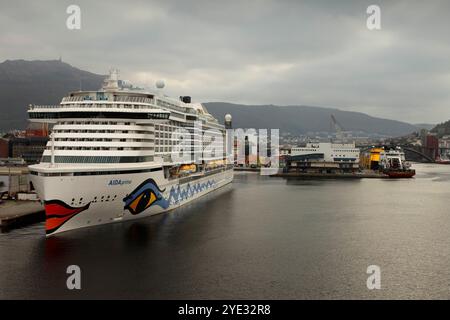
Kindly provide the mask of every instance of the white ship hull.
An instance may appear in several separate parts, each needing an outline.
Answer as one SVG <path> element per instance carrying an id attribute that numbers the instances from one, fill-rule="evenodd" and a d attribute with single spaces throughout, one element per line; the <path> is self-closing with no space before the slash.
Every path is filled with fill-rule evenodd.
<path id="1" fill-rule="evenodd" d="M 146 173 L 74 176 L 53 176 L 31 175 L 31 180 L 39 196 L 44 202 L 46 213 L 46 234 L 50 235 L 75 229 L 104 224 L 146 217 L 171 210 L 198 198 L 231 182 L 233 178 L 233 170 L 224 168 L 209 174 L 168 180 L 164 176 L 162 170 Z"/>

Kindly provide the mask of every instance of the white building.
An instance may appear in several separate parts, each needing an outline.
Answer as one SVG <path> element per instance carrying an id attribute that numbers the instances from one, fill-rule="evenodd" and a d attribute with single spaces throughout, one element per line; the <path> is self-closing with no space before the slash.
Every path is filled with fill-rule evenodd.
<path id="1" fill-rule="evenodd" d="M 291 156 L 304 156 L 307 160 L 309 156 L 317 161 L 330 162 L 348 162 L 359 163 L 360 150 L 356 148 L 354 143 L 341 143 L 321 142 L 319 143 L 309 143 L 304 147 L 293 147 L 291 150 Z"/>

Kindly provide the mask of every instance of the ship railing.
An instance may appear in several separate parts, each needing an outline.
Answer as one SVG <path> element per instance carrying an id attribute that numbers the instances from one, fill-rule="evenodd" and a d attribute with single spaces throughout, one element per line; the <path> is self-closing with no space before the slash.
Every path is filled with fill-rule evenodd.
<path id="1" fill-rule="evenodd" d="M 156 104 L 162 107 L 185 113 L 192 114 L 197 114 L 196 110 L 189 108 L 181 106 L 175 105 L 174 103 L 163 101 L 165 100 L 157 100 Z"/>
<path id="2" fill-rule="evenodd" d="M 29 110 L 40 109 L 49 109 L 58 108 L 61 106 L 57 105 L 29 105 Z"/>
<path id="3" fill-rule="evenodd" d="M 103 108 L 138 109 L 158 109 L 162 107 L 190 114 L 196 114 L 195 110 L 188 108 L 181 107 L 170 104 L 171 105 L 164 104 L 152 105 L 153 101 L 152 99 L 146 99 L 146 101 L 133 102 L 131 101 L 114 101 L 117 102 L 123 102 L 121 103 L 96 103 L 74 104 L 66 103 L 59 105 L 29 105 L 29 110 L 37 109 L 52 108 L 91 108 L 93 107 L 98 108 Z M 62 102 L 73 102 L 84 101 L 82 100 L 75 100 L 63 98 Z M 106 102 L 105 100 L 90 100 L 93 101 L 97 101 Z"/>
<path id="4" fill-rule="evenodd" d="M 29 106 L 29 110 L 37 109 L 50 108 L 105 108 L 112 109 L 110 108 L 129 109 L 160 109 L 156 106 L 152 105 L 144 105 L 122 104 L 62 104 L 60 105 L 31 105 Z"/>

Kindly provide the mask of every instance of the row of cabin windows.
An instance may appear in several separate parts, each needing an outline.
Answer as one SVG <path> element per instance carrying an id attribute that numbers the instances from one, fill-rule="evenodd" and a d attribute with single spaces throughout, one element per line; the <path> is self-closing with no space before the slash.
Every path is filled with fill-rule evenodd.
<path id="1" fill-rule="evenodd" d="M 203 131 L 211 129 L 215 129 L 214 128 L 204 127 L 203 125 L 203 128 L 198 128 L 190 124 L 179 123 L 175 121 L 169 121 L 168 123 L 162 124 L 155 124 L 155 131 L 168 132 L 172 132 L 179 128 L 181 128 L 190 132 L 195 131 Z"/>
<path id="2" fill-rule="evenodd" d="M 183 142 L 179 139 L 163 139 L 159 140 L 157 139 L 155 140 L 155 144 L 156 146 L 160 146 L 169 145 L 167 146 L 182 144 L 182 145 L 186 145 L 185 143 L 181 143 Z M 213 143 L 205 142 L 203 144 L 201 140 L 191 140 L 191 145 L 204 145 L 211 144 L 212 146 L 215 145 L 222 145 L 222 143 L 218 142 L 211 142 Z"/>
<path id="3" fill-rule="evenodd" d="M 336 152 L 346 152 L 357 153 L 361 152 L 359 150 L 351 149 L 344 149 L 340 150 L 333 150 Z"/>
<path id="4" fill-rule="evenodd" d="M 121 151 L 142 150 L 154 150 L 154 147 L 61 147 L 58 146 L 54 147 L 54 150 L 94 150 L 113 151 Z M 46 150 L 51 150 L 51 147 L 47 145 Z"/>
<path id="5" fill-rule="evenodd" d="M 190 109 L 170 103 L 165 101 L 157 100 L 157 102 L 156 104 L 163 107 L 172 109 L 186 113 L 189 113 L 190 111 Z M 194 112 L 196 111 L 191 111 Z"/>
<path id="6" fill-rule="evenodd" d="M 42 176 L 78 176 L 101 175 L 106 175 L 129 174 L 142 173 L 160 171 L 162 170 L 161 166 L 156 168 L 145 169 L 135 170 L 124 170 L 102 171 L 88 171 L 66 172 L 44 173 L 41 172 L 31 171 L 30 172 L 31 175 Z M 82 198 L 80 198 L 80 201 L 82 201 Z M 104 198 L 103 196 L 100 198 Z M 96 197 L 94 197 L 94 201 Z M 74 199 L 72 199 L 73 203 Z"/>
<path id="7" fill-rule="evenodd" d="M 79 130 L 67 129 L 69 130 L 55 129 L 57 130 L 53 130 L 53 132 L 58 133 L 140 133 L 134 130 L 133 131 L 127 130 L 95 130 L 85 129 Z"/>
<path id="8" fill-rule="evenodd" d="M 166 152 L 171 152 L 175 149 L 171 146 L 156 146 L 155 148 L 155 152 L 157 153 Z M 184 146 L 181 148 L 176 148 L 177 152 L 180 149 L 181 149 L 185 152 L 191 151 L 195 151 L 200 152 L 204 149 L 200 146 L 196 147 L 191 146 L 189 147 Z M 217 147 L 216 149 L 218 149 Z"/>
<path id="9" fill-rule="evenodd" d="M 153 100 L 149 98 L 145 97 L 124 96 L 119 95 L 115 96 L 114 97 L 114 101 L 125 102 L 131 102 L 148 103 L 152 103 Z"/>
<path id="10" fill-rule="evenodd" d="M 117 139 L 119 138 L 114 139 L 110 138 L 55 138 L 55 141 L 71 141 L 92 142 L 103 142 L 101 141 L 108 142 L 146 142 L 151 143 L 155 141 L 152 139 L 129 139 L 123 138 Z"/>
<path id="11" fill-rule="evenodd" d="M 332 151 L 339 152 L 344 152 L 359 153 L 359 150 L 351 149 L 344 149 L 340 150 L 334 150 Z M 314 152 L 318 151 L 317 149 L 301 148 L 299 149 L 293 148 L 292 151 L 314 151 Z"/>
<path id="12" fill-rule="evenodd" d="M 101 104 L 95 103 L 97 104 L 89 103 L 84 103 L 70 104 L 66 103 L 64 104 L 59 106 L 59 108 L 78 108 L 82 109 L 85 108 L 89 109 L 94 108 L 106 108 L 110 109 L 114 108 L 121 109 L 157 109 L 157 107 L 156 106 L 148 105 L 149 104 L 143 105 L 120 103 L 111 104 L 107 103 Z M 94 100 L 88 97 L 89 98 L 84 99 L 84 101 L 95 101 L 95 98 Z M 96 100 L 103 101 L 109 100 L 106 98 L 100 98 Z M 151 103 L 151 101 L 144 102 L 142 101 L 137 101 L 135 102 L 147 103 Z M 128 101 L 122 101 L 125 102 L 130 102 Z M 80 100 L 75 100 L 78 101 L 82 101 Z M 63 102 L 67 102 L 69 101 L 65 101 Z"/>
<path id="13" fill-rule="evenodd" d="M 107 121 L 62 121 L 58 123 L 62 125 L 133 125 L 136 124 L 131 122 L 127 122 Z"/>
<path id="14" fill-rule="evenodd" d="M 343 158 L 348 157 L 348 155 L 336 154 L 333 155 L 332 153 L 331 157 L 338 157 Z M 353 155 L 350 157 L 358 158 L 358 155 Z"/>
<path id="15" fill-rule="evenodd" d="M 153 156 L 54 156 L 55 163 L 124 163 L 145 162 L 150 162 L 154 160 Z M 51 162 L 51 156 L 46 155 L 42 157 L 41 162 L 47 163 Z"/>
<path id="16" fill-rule="evenodd" d="M 155 145 L 176 145 L 177 143 L 177 141 L 169 140 L 155 140 Z"/>
<path id="17" fill-rule="evenodd" d="M 88 95 L 84 96 L 81 95 L 64 97 L 62 102 L 71 102 L 87 100 L 96 101 L 110 101 L 125 102 L 146 103 L 152 103 L 153 99 L 146 97 L 130 96 L 114 95 L 112 99 L 108 99 L 108 96 L 106 96 L 100 93 L 96 93 L 98 94 L 94 97 Z M 89 106 L 91 107 L 94 105 L 90 104 L 85 104 L 85 106 Z M 70 106 L 80 106 L 80 104 L 74 104 Z"/>
<path id="18" fill-rule="evenodd" d="M 104 112 L 100 111 L 78 112 L 74 111 L 58 112 L 47 112 L 43 111 L 41 112 L 33 112 L 29 113 L 30 119 L 62 119 L 75 118 L 98 119 L 98 118 L 105 119 L 111 118 L 115 119 L 119 118 L 130 119 L 148 119 L 146 120 L 155 119 L 168 119 L 171 113 L 159 112 L 150 113 L 148 112 L 135 112 L 131 113 L 127 112 Z"/>

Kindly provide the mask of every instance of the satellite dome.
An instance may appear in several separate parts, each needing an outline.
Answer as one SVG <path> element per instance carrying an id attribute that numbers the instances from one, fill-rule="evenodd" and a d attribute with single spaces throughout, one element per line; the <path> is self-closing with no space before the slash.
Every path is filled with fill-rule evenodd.
<path id="1" fill-rule="evenodd" d="M 231 122 L 232 118 L 233 117 L 229 114 L 226 114 L 225 117 L 225 121 L 227 122 Z"/>
<path id="2" fill-rule="evenodd" d="M 159 90 L 160 89 L 164 88 L 165 84 L 164 80 L 160 80 L 156 81 L 156 86 Z"/>

